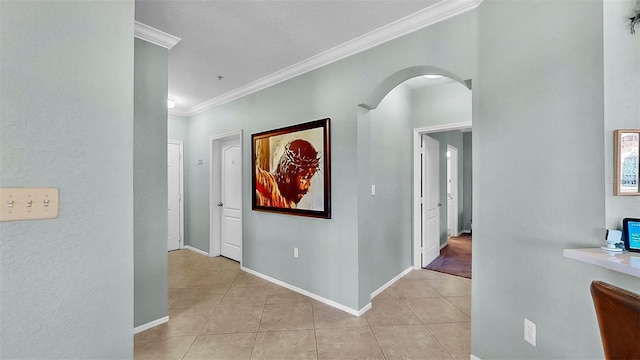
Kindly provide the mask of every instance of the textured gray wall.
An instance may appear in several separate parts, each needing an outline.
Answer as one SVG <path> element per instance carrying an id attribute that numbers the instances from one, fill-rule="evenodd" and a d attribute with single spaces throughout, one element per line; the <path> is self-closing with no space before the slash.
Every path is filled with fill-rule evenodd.
<path id="1" fill-rule="evenodd" d="M 176 115 L 169 114 L 167 121 L 167 135 L 169 140 L 184 141 L 188 138 L 188 119 L 184 117 Z"/>
<path id="2" fill-rule="evenodd" d="M 367 119 L 369 130 L 365 137 L 358 131 L 363 143 L 359 148 L 368 158 L 368 171 L 359 171 L 358 175 L 361 180 L 360 188 L 364 189 L 359 200 L 359 231 L 358 235 L 361 239 L 359 249 L 360 267 L 369 271 L 360 272 L 360 286 L 363 290 L 365 299 L 374 291 L 403 270 L 411 266 L 412 240 L 412 207 L 413 133 L 410 125 L 411 89 L 404 85 L 399 85 L 384 98 L 376 109 L 371 111 Z M 371 196 L 371 184 L 376 186 L 376 196 Z M 361 166 L 364 159 L 360 157 Z"/>
<path id="3" fill-rule="evenodd" d="M 134 90 L 135 94 L 134 113 L 134 155 L 133 160 L 134 172 L 133 176 L 134 192 L 133 202 L 134 210 L 134 283 L 135 287 L 134 306 L 134 326 L 139 326 L 167 316 L 168 301 L 167 296 L 167 132 L 167 119 L 168 53 L 166 49 L 139 39 L 135 39 L 135 77 Z"/>
<path id="4" fill-rule="evenodd" d="M 472 121 L 472 91 L 467 88 L 463 85 L 454 81 L 426 87 L 412 91 L 411 111 L 412 121 L 415 128 L 423 127 L 436 122 L 443 124 L 470 122 Z"/>
<path id="5" fill-rule="evenodd" d="M 625 217 L 640 217 L 640 196 L 613 196 L 614 149 L 613 144 L 613 130 L 618 129 L 640 129 L 640 73 L 640 26 L 636 25 L 636 35 L 630 35 L 629 17 L 638 4 L 636 0 L 619 0 L 617 1 L 605 1 L 603 6 L 604 40 L 604 96 L 605 141 L 604 145 L 606 184 L 605 182 L 606 226 L 612 229 L 621 228 L 621 219 Z"/>
<path id="6" fill-rule="evenodd" d="M 0 359 L 131 359 L 133 355 L 133 215 L 132 211 L 133 183 L 132 145 L 133 141 L 133 31 L 134 1 L 100 2 L 1 1 L 0 6 L 0 103 L 0 182 L 2 187 L 55 187 L 60 189 L 60 215 L 58 219 L 0 223 L 0 237 Z"/>
<path id="7" fill-rule="evenodd" d="M 463 164 L 463 191 L 462 198 L 463 202 L 462 219 L 460 224 L 462 231 L 468 231 L 472 230 L 472 210 L 473 188 L 472 184 L 473 174 L 473 139 L 472 132 L 465 132 L 463 135 L 463 147 L 464 149 L 462 154 Z"/>
<path id="8" fill-rule="evenodd" d="M 601 246 L 605 225 L 605 184 L 604 128 L 603 53 L 603 1 L 501 1 L 485 0 L 479 7 L 479 80 L 474 82 L 474 143 L 473 214 L 472 353 L 482 359 L 587 359 L 604 358 L 589 288 L 590 282 L 597 278 L 640 293 L 639 279 L 562 257 L 564 248 L 596 247 Z M 537 324 L 537 348 L 523 341 L 523 321 L 525 317 Z"/>

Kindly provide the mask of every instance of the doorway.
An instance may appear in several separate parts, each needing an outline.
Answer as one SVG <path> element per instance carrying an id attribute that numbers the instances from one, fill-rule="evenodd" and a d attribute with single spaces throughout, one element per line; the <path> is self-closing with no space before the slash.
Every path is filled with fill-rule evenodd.
<path id="1" fill-rule="evenodd" d="M 427 165 L 423 163 L 423 140 L 425 135 L 455 130 L 464 130 L 472 128 L 472 122 L 462 122 L 414 129 L 414 139 L 413 143 L 414 151 L 414 177 L 413 182 L 414 190 L 414 194 L 425 194 L 424 190 L 429 186 L 426 182 L 430 175 L 424 174 L 424 170 Z M 434 231 L 428 231 L 427 222 L 423 209 L 423 203 L 427 201 L 423 195 L 419 196 L 414 196 L 413 203 L 413 222 L 414 226 L 413 235 L 413 259 L 414 269 L 420 269 L 426 267 L 433 259 L 429 256 L 423 255 L 426 253 L 425 244 L 431 244 L 434 242 L 433 235 Z M 436 227 L 438 234 L 435 241 L 440 242 L 440 221 Z M 439 255 L 440 245 L 437 250 Z M 455 197 L 459 196 L 456 191 Z M 435 205 L 439 204 L 436 200 Z M 455 185 L 457 190 L 458 184 Z M 459 225 L 455 225 L 455 229 Z"/>
<path id="2" fill-rule="evenodd" d="M 242 160 L 242 130 L 236 131 L 216 136 L 210 137 L 210 256 L 223 256 L 242 263 Z"/>
<path id="3" fill-rule="evenodd" d="M 168 223 L 167 227 L 168 241 L 168 251 L 177 250 L 184 247 L 183 225 L 184 221 L 183 192 L 183 143 L 180 141 L 168 140 L 167 151 L 167 170 L 168 192 L 168 202 L 167 206 L 168 210 Z"/>

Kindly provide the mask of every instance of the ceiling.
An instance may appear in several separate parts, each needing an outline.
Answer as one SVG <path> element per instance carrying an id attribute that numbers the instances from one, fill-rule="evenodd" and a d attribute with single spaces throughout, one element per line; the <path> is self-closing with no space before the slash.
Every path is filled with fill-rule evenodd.
<path id="1" fill-rule="evenodd" d="M 332 61 L 326 54 L 345 48 L 341 57 L 363 50 L 368 47 L 357 48 L 353 44 L 374 33 L 390 29 L 418 14 L 452 0 L 209 0 L 136 0 L 135 11 L 137 21 L 182 39 L 169 52 L 169 96 L 177 103 L 173 113 L 188 115 L 196 113 L 207 104 L 222 103 L 233 93 L 241 95 L 283 80 Z M 308 65 L 306 70 L 291 70 L 303 63 L 310 64 L 314 61 L 318 64 Z M 370 47 L 383 41 L 366 45 Z M 267 81 L 270 77 L 276 80 Z"/>

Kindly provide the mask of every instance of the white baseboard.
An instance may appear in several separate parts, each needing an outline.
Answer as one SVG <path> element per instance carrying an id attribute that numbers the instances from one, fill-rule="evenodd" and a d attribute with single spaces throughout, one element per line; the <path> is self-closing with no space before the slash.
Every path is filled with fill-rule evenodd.
<path id="1" fill-rule="evenodd" d="M 165 323 L 169 322 L 169 316 L 164 317 L 153 321 L 134 328 L 134 334 L 136 334 L 154 327 Z"/>
<path id="2" fill-rule="evenodd" d="M 462 233 L 467 234 L 471 234 L 471 230 L 462 230 L 461 234 Z"/>
<path id="3" fill-rule="evenodd" d="M 242 266 L 241 269 L 246 272 L 278 285 L 306 296 L 338 309 L 348 313 L 355 316 L 360 316 L 364 313 L 371 308 L 371 303 L 365 305 L 362 309 L 358 310 L 353 309 L 346 306 L 325 298 L 302 289 L 271 277 L 263 274 L 251 269 Z"/>
<path id="4" fill-rule="evenodd" d="M 444 243 L 445 244 L 440 245 L 440 250 L 441 250 L 448 245 L 448 241 Z"/>
<path id="5" fill-rule="evenodd" d="M 209 253 L 203 251 L 188 245 L 187 245 L 183 248 L 206 256 L 209 256 Z"/>
<path id="6" fill-rule="evenodd" d="M 481 360 L 480 358 L 472 354 L 470 354 L 470 360 Z"/>
<path id="7" fill-rule="evenodd" d="M 383 285 L 372 293 L 370 297 L 372 299 L 400 279 L 413 270 L 413 266 L 411 266 Z"/>

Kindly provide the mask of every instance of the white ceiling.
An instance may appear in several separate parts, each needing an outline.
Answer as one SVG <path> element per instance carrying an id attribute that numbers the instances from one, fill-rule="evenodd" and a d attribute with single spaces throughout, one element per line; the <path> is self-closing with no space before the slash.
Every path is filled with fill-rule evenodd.
<path id="1" fill-rule="evenodd" d="M 175 100 L 177 113 L 192 114 L 197 107 L 263 79 L 374 31 L 398 23 L 409 16 L 439 3 L 461 1 L 457 0 L 208 0 L 136 0 L 136 21 L 183 39 L 169 51 L 169 97 Z"/>

